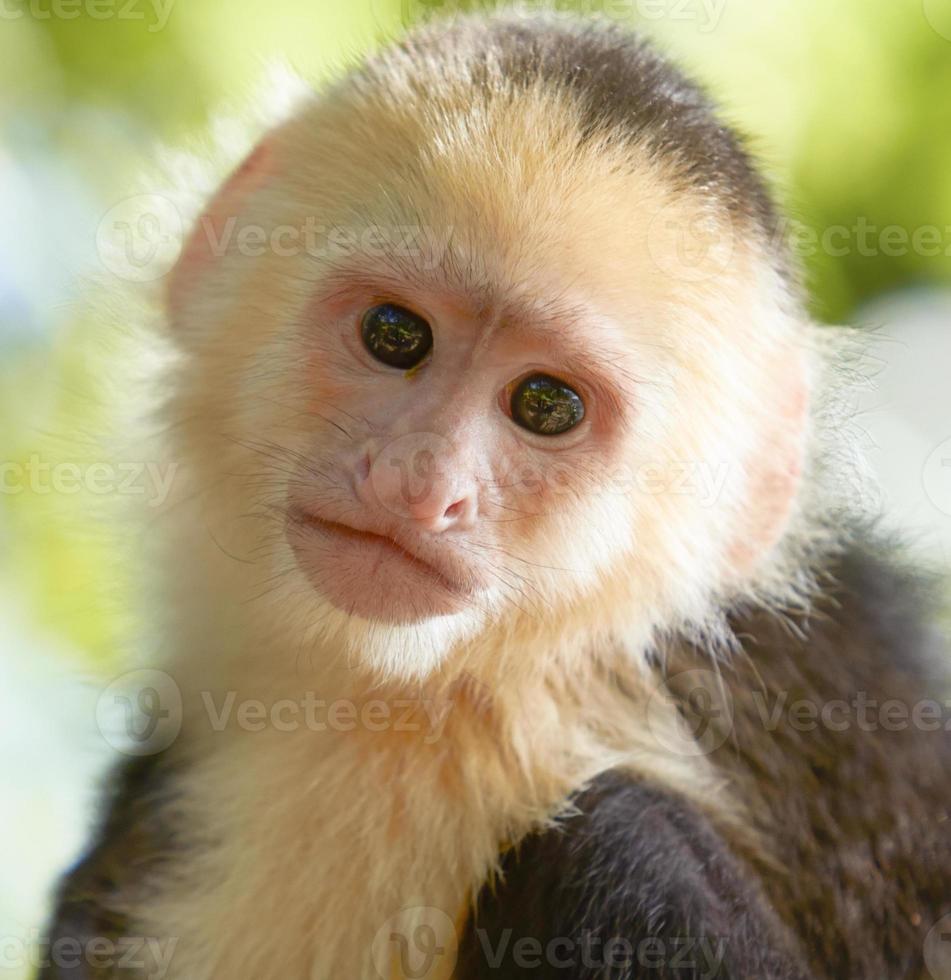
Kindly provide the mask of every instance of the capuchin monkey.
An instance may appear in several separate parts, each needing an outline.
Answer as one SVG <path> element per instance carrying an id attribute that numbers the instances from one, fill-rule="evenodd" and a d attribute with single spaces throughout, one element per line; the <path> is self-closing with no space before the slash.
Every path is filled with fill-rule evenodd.
<path id="1" fill-rule="evenodd" d="M 173 680 L 182 702 L 178 737 L 113 774 L 96 840 L 60 886 L 45 977 L 294 978 L 728 978 L 750 980 L 947 980 L 951 969 L 951 749 L 948 664 L 934 627 L 928 588 L 902 569 L 891 547 L 848 511 L 848 429 L 835 409 L 839 333 L 812 324 L 775 208 L 748 154 L 699 89 L 640 39 L 600 22 L 506 15 L 463 18 L 416 31 L 281 117 L 205 206 L 163 291 L 163 325 L 176 356 L 163 362 L 165 452 L 180 466 L 172 499 L 150 524 L 143 557 L 161 580 L 150 611 L 161 656 L 148 660 Z M 287 230 L 312 229 L 307 248 Z"/>

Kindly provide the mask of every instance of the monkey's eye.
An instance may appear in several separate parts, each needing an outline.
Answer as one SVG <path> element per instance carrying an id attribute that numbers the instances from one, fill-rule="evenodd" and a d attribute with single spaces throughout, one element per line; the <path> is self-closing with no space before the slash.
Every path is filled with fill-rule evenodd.
<path id="1" fill-rule="evenodd" d="M 585 413 L 584 403 L 579 395 L 565 383 L 554 377 L 537 373 L 526 378 L 514 390 L 511 401 L 511 410 L 514 421 L 524 428 L 541 435 L 561 435 L 580 423 Z"/>
<path id="2" fill-rule="evenodd" d="M 424 319 L 404 308 L 391 304 L 381 304 L 370 309 L 363 317 L 361 328 L 363 342 L 369 352 L 379 361 L 392 367 L 406 370 L 418 366 L 430 351 L 433 341 L 432 333 L 429 325 Z"/>

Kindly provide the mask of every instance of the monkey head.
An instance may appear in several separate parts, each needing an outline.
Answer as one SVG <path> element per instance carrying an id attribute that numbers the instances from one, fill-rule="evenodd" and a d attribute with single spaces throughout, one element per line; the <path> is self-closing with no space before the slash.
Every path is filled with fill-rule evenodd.
<path id="1" fill-rule="evenodd" d="M 190 505 L 201 521 L 181 540 L 183 589 L 193 574 L 236 584 L 243 630 L 311 637 L 320 656 L 338 656 L 384 677 L 421 677 L 461 660 L 476 670 L 489 636 L 508 638 L 514 664 L 527 644 L 576 651 L 578 629 L 639 652 L 657 631 L 688 623 L 702 626 L 726 598 L 764 590 L 796 531 L 813 374 L 812 334 L 776 239 L 773 208 L 739 141 L 719 123 L 701 93 L 640 42 L 618 32 L 594 31 L 583 43 L 604 45 L 600 71 L 577 71 L 556 30 L 532 33 L 499 17 L 491 45 L 473 43 L 465 21 L 442 34 L 415 34 L 306 103 L 265 137 L 198 218 L 167 291 L 169 331 L 180 351 L 170 402 L 175 446 L 201 491 Z"/>

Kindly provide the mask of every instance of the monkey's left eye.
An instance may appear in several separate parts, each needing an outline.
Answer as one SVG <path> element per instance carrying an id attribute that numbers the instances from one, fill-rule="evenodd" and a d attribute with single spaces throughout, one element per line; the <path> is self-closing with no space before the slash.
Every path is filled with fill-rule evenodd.
<path id="1" fill-rule="evenodd" d="M 577 426 L 583 419 L 585 412 L 584 404 L 580 396 L 563 381 L 548 375 L 536 374 L 526 378 L 516 387 L 511 400 L 511 410 L 514 421 L 524 428 L 541 435 L 560 435 Z"/>
<path id="2" fill-rule="evenodd" d="M 420 364 L 432 348 L 433 339 L 430 326 L 423 318 L 402 307 L 392 304 L 382 304 L 370 309 L 363 317 L 361 328 L 363 343 L 374 358 L 387 365 L 404 370 L 410 369 Z"/>

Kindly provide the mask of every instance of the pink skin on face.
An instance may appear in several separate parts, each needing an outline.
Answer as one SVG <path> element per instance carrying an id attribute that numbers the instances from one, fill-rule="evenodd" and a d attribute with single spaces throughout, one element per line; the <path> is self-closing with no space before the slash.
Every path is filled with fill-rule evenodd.
<path id="1" fill-rule="evenodd" d="M 313 359 L 315 413 L 336 413 L 349 437 L 332 450 L 319 453 L 322 477 L 293 480 L 287 533 L 298 563 L 316 589 L 341 610 L 375 621 L 403 624 L 458 612 L 475 603 L 493 583 L 501 549 L 530 561 L 532 537 L 547 510 L 558 505 L 538 482 L 528 490 L 512 477 L 513 463 L 530 463 L 540 475 L 553 458 L 570 470 L 572 454 L 590 456 L 592 447 L 606 442 L 617 422 L 598 410 L 596 393 L 604 381 L 590 367 L 582 374 L 566 368 L 571 356 L 570 330 L 536 329 L 473 309 L 457 296 L 428 291 L 411 295 L 384 295 L 355 283 L 314 304 L 319 348 Z M 395 303 L 425 318 L 433 333 L 433 349 L 419 368 L 407 372 L 380 363 L 366 350 L 359 330 L 364 312 L 380 302 Z M 571 386 L 585 401 L 585 417 L 577 427 L 560 436 L 541 436 L 517 426 L 509 412 L 510 393 L 521 379 L 532 373 L 551 373 Z"/>
<path id="2" fill-rule="evenodd" d="M 350 499 L 343 503 L 309 499 L 299 493 L 292 506 L 289 534 L 298 561 L 317 588 L 339 608 L 362 617 L 396 623 L 460 611 L 481 588 L 476 563 L 464 561 L 463 549 L 478 520 L 479 489 L 473 479 L 465 479 L 475 469 L 465 452 L 446 451 L 444 439 L 411 436 L 383 446 L 366 439 L 359 454 L 348 453 L 339 459 L 342 481 Z M 443 450 L 438 457 L 431 447 Z"/>

